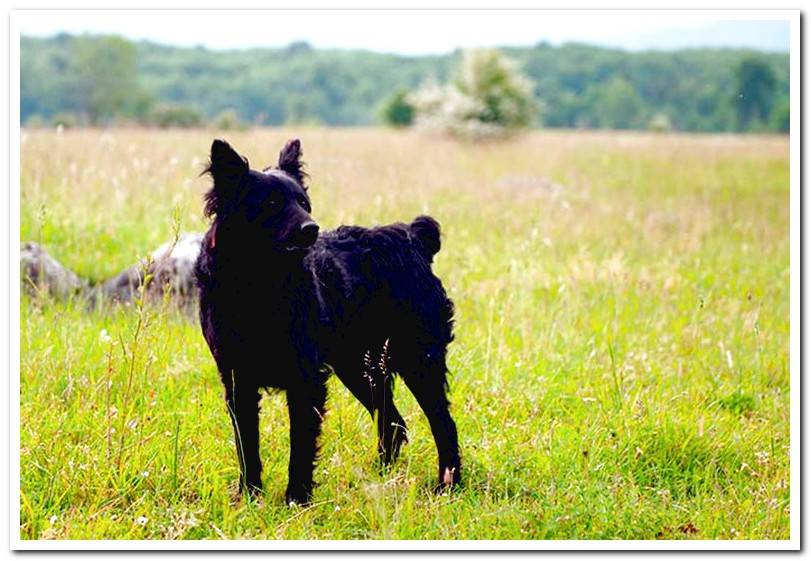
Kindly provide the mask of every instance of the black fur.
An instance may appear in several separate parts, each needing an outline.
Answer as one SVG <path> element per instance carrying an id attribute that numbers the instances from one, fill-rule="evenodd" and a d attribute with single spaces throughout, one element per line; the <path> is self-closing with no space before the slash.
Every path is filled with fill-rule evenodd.
<path id="1" fill-rule="evenodd" d="M 318 438 L 325 411 L 327 375 L 332 370 L 378 422 L 378 451 L 384 464 L 395 460 L 406 437 L 406 426 L 393 401 L 393 374 L 401 376 L 428 418 L 439 455 L 439 490 L 459 483 L 461 469 L 456 430 L 446 395 L 446 350 L 453 337 L 453 304 L 429 265 L 440 248 L 440 226 L 432 217 L 418 216 L 412 223 L 366 228 L 347 225 L 321 235 L 311 217 L 298 139 L 287 143 L 276 166 L 261 172 L 250 170 L 247 161 L 223 141 L 214 140 L 208 172 L 213 177 L 213 187 L 206 196 L 206 213 L 215 217 L 205 237 L 195 271 L 200 292 L 200 315 L 203 333 L 220 372 L 235 433 L 243 489 L 253 493 L 262 489 L 259 447 L 259 400 L 262 387 L 285 390 L 290 418 L 290 454 L 287 502 L 307 503 L 311 496 Z"/>

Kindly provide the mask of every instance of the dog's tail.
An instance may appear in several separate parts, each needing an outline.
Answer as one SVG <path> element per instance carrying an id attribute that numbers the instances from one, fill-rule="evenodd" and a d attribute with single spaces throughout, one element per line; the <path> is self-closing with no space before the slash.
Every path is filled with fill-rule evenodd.
<path id="1" fill-rule="evenodd" d="M 410 225 L 410 229 L 412 233 L 420 242 L 425 256 L 429 262 L 432 262 L 433 256 L 439 252 L 441 246 L 440 235 L 440 224 L 433 218 L 426 215 L 421 215 L 414 219 Z"/>

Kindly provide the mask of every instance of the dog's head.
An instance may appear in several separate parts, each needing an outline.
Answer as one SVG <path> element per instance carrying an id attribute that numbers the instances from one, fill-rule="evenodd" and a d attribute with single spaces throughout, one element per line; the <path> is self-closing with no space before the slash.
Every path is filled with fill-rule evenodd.
<path id="1" fill-rule="evenodd" d="M 296 139 L 288 141 L 280 153 L 277 164 L 261 171 L 251 170 L 247 159 L 236 152 L 226 141 L 217 139 L 211 145 L 210 162 L 204 173 L 210 174 L 213 179 L 213 186 L 205 196 L 205 211 L 208 216 L 216 216 L 217 222 L 229 232 L 237 235 L 243 243 L 269 244 L 271 250 L 299 254 L 314 244 L 320 229 L 310 215 L 311 207 L 305 184 L 306 175 L 303 171 L 302 153 L 300 141 Z"/>

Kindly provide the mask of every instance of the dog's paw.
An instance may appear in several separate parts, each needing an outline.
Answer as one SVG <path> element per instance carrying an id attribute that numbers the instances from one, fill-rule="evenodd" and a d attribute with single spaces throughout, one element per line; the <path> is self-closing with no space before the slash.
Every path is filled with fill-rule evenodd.
<path id="1" fill-rule="evenodd" d="M 246 493 L 247 497 L 252 501 L 261 501 L 264 496 L 264 492 L 262 488 L 257 486 L 249 485 L 247 488 Z"/>
<path id="2" fill-rule="evenodd" d="M 396 460 L 399 456 L 399 454 L 403 445 L 408 444 L 409 440 L 408 439 L 407 430 L 403 427 L 404 428 L 399 428 L 395 431 L 391 448 L 392 461 Z"/>
<path id="3" fill-rule="evenodd" d="M 253 503 L 261 501 L 264 496 L 264 492 L 261 486 L 251 485 L 245 486 L 242 481 L 236 480 L 228 486 L 228 491 L 231 503 L 236 505 L 244 500 L 247 500 Z"/>
<path id="4" fill-rule="evenodd" d="M 311 490 L 305 487 L 297 486 L 289 486 L 285 494 L 285 503 L 289 506 L 305 506 L 310 503 L 312 496 Z"/>
<path id="5" fill-rule="evenodd" d="M 391 437 L 391 441 L 387 446 L 381 441 L 378 442 L 378 451 L 379 467 L 382 473 L 390 465 L 397 461 L 401 451 L 402 446 L 408 443 L 407 430 L 403 427 L 396 428 Z"/>
<path id="6" fill-rule="evenodd" d="M 459 487 L 461 483 L 461 475 L 459 467 L 446 467 L 440 476 L 439 482 L 434 489 L 435 494 L 444 494 L 450 492 L 451 490 Z"/>

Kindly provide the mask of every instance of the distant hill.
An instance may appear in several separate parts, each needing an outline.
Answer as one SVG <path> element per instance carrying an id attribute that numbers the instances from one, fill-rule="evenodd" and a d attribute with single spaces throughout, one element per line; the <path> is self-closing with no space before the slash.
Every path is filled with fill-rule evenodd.
<path id="1" fill-rule="evenodd" d="M 146 42 L 133 43 L 96 36 L 61 35 L 50 38 L 21 37 L 21 120 L 25 123 L 48 121 L 67 111 L 80 120 L 143 119 L 157 105 L 168 103 L 195 108 L 207 119 L 232 108 L 243 121 L 273 125 L 304 122 L 346 126 L 376 124 L 379 104 L 399 89 L 416 87 L 427 80 L 447 80 L 460 55 L 409 57 L 368 52 L 314 49 L 305 43 L 296 43 L 282 49 L 258 49 L 225 51 L 173 47 Z M 556 46 L 540 44 L 530 48 L 504 48 L 504 52 L 518 61 L 524 72 L 534 80 L 543 111 L 538 121 L 547 127 L 646 128 L 654 121 L 685 131 L 784 130 L 788 129 L 789 54 L 736 49 L 700 49 L 633 52 L 575 44 Z M 737 73 L 744 60 L 760 60 L 775 82 L 766 99 L 756 118 L 741 120 L 739 104 L 750 98 L 741 90 Z M 107 88 L 110 95 L 95 95 Z"/>

